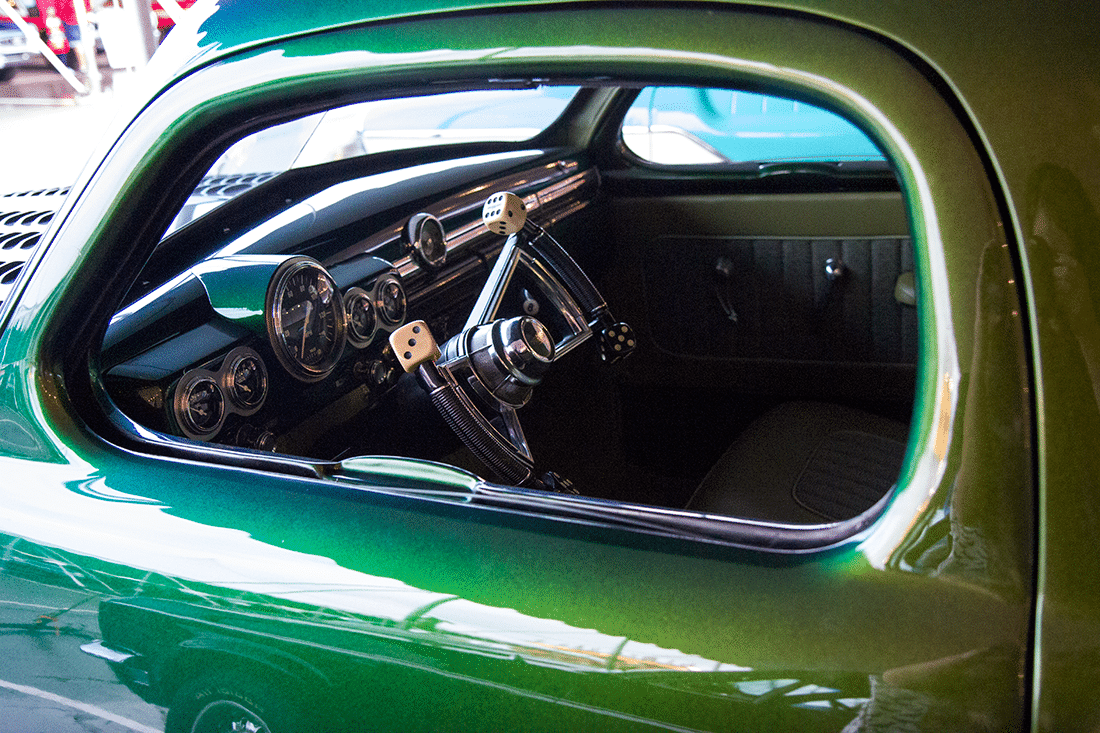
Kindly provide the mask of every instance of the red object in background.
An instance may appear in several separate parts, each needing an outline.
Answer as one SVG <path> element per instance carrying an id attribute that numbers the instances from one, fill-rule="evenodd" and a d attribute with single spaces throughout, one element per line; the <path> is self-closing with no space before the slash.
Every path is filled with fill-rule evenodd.
<path id="1" fill-rule="evenodd" d="M 64 59 L 70 50 L 70 44 L 65 31 L 65 25 L 77 26 L 77 19 L 73 0 L 15 0 L 11 3 L 22 18 L 37 29 L 41 38 L 54 53 Z M 156 17 L 156 27 L 162 38 L 175 23 L 157 0 L 152 0 L 151 8 Z M 195 4 L 196 0 L 176 0 L 181 8 L 186 10 Z M 92 7 L 90 0 L 84 0 L 85 8 L 91 13 Z M 0 17 L 0 25 L 4 25 L 4 20 Z"/>
<path id="2" fill-rule="evenodd" d="M 40 37 L 55 54 L 62 57 L 67 54 L 70 48 L 64 29 L 65 17 L 62 13 L 61 4 L 67 4 L 69 13 L 75 17 L 75 11 L 72 5 L 72 0 L 16 0 L 12 5 L 23 20 L 37 28 Z"/>
<path id="3" fill-rule="evenodd" d="M 52 5 L 57 15 L 65 25 L 72 26 L 78 25 L 78 20 L 75 9 L 74 0 L 39 0 L 39 4 L 43 11 Z M 86 11 L 91 13 L 91 8 L 89 0 L 83 0 Z"/>
<path id="4" fill-rule="evenodd" d="M 37 0 L 40 15 L 45 18 L 46 35 L 44 39 L 49 47 L 60 57 L 64 57 L 70 51 L 72 39 L 79 38 L 79 34 L 74 34 L 72 29 L 78 27 L 79 23 L 74 4 L 74 0 Z M 89 0 L 76 0 L 84 3 L 84 10 L 90 12 Z"/>
<path id="5" fill-rule="evenodd" d="M 37 29 L 40 37 L 55 53 L 59 53 L 50 43 L 48 36 L 48 30 L 46 24 L 46 18 L 44 14 L 39 12 L 37 5 L 33 4 L 33 0 L 30 5 L 26 6 L 22 3 L 18 2 L 14 4 L 14 8 L 24 21 L 33 26 Z M 0 18 L 0 23 L 4 27 L 14 27 L 14 25 L 7 20 L 6 17 Z M 68 49 L 66 41 L 65 48 L 66 53 Z"/>
<path id="6" fill-rule="evenodd" d="M 174 26 L 174 22 L 168 14 L 163 8 L 160 2 L 153 0 L 151 6 L 157 20 L 157 29 L 163 34 L 167 30 Z M 198 0 L 176 0 L 181 8 L 185 10 L 191 7 Z"/>
<path id="7" fill-rule="evenodd" d="M 44 30 L 40 30 L 40 35 L 52 51 L 60 57 L 68 53 L 70 49 L 63 22 L 59 16 L 53 13 L 48 13 L 44 20 Z"/>

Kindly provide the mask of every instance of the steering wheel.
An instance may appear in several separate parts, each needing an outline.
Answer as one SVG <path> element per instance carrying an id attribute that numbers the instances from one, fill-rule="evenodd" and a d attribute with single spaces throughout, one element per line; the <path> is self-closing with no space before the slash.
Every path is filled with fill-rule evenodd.
<path id="1" fill-rule="evenodd" d="M 438 411 L 469 450 L 504 481 L 517 485 L 562 491 L 570 484 L 551 472 L 537 477 L 534 459 L 517 414 L 554 361 L 590 337 L 596 337 L 602 358 L 608 363 L 624 358 L 635 348 L 635 336 L 628 325 L 614 320 L 604 300 L 582 269 L 546 231 L 526 218 L 526 206 L 519 196 L 506 192 L 491 195 L 483 205 L 482 221 L 492 232 L 509 236 L 461 332 L 439 347 L 424 320 L 411 322 L 390 334 L 390 345 L 405 371 L 416 374 Z M 538 302 L 525 292 L 523 315 L 497 317 L 510 286 L 522 278 L 534 283 L 552 308 L 557 338 L 540 318 Z"/>

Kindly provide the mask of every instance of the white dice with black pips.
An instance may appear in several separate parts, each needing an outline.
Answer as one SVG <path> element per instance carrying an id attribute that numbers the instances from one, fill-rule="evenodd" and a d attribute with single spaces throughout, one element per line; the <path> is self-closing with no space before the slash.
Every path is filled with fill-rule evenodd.
<path id="1" fill-rule="evenodd" d="M 389 337 L 390 344 L 402 367 L 408 373 L 414 372 L 420 365 L 430 361 L 434 361 L 440 357 L 440 351 L 437 344 L 426 323 L 422 319 L 407 324 L 396 330 Z"/>
<path id="2" fill-rule="evenodd" d="M 485 225 L 490 231 L 503 235 L 508 235 L 516 233 L 523 227 L 527 217 L 526 207 L 522 199 L 515 194 L 508 192 L 502 192 L 491 195 L 483 206 L 482 218 Z"/>

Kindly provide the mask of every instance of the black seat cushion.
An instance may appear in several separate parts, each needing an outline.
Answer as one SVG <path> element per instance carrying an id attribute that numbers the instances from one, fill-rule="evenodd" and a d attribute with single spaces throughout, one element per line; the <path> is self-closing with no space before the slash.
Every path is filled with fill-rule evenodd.
<path id="1" fill-rule="evenodd" d="M 896 482 L 905 452 L 909 426 L 904 423 L 845 406 L 814 402 L 791 402 L 780 405 L 751 424 L 736 440 L 703 480 L 687 505 L 688 509 L 781 523 L 814 524 L 851 518 L 873 506 Z"/>

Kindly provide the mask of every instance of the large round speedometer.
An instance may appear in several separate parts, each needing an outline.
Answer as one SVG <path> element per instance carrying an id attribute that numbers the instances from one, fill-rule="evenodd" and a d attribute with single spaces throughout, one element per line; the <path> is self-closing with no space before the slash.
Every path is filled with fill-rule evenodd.
<path id="1" fill-rule="evenodd" d="M 282 264 L 273 275 L 267 297 L 267 328 L 270 341 L 278 359 L 293 376 L 307 382 L 318 381 L 332 372 L 344 349 L 346 334 L 346 318 L 342 299 L 331 276 L 319 263 L 309 257 L 295 257 Z"/>

